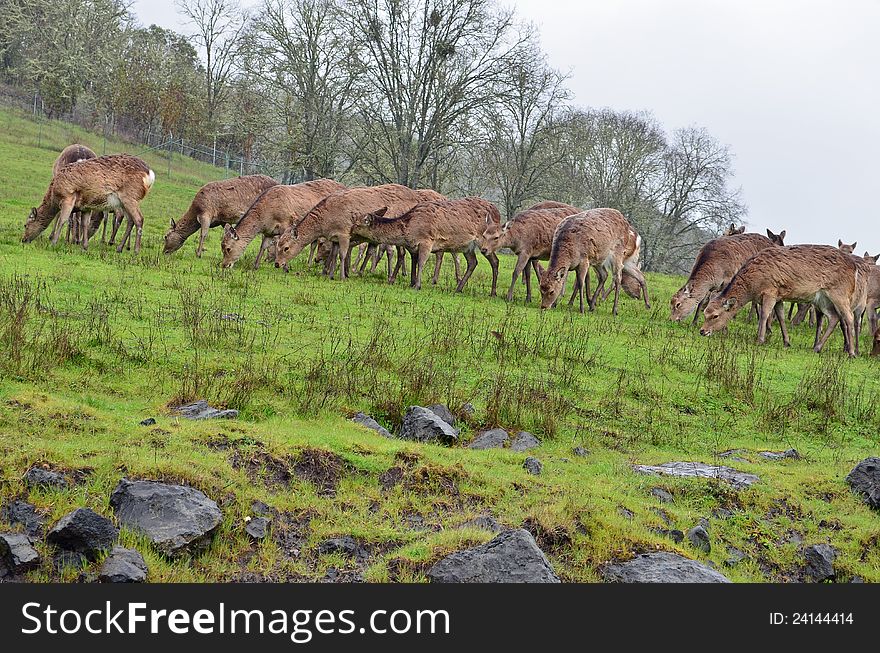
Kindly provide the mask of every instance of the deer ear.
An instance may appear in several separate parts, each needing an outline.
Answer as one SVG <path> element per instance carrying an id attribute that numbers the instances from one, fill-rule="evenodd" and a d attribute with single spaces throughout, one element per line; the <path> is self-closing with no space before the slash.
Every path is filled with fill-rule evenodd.
<path id="1" fill-rule="evenodd" d="M 722 303 L 722 307 L 727 311 L 729 311 L 735 307 L 737 303 L 736 298 L 728 298 Z"/>
<path id="2" fill-rule="evenodd" d="M 228 233 L 234 240 L 238 240 L 238 236 L 236 230 L 234 226 L 230 226 Z"/>
<path id="3" fill-rule="evenodd" d="M 737 234 L 743 234 L 745 231 L 745 225 L 743 225 L 737 230 L 736 231 Z"/>
<path id="4" fill-rule="evenodd" d="M 487 212 L 486 216 L 485 217 L 486 225 L 489 226 L 492 224 L 491 214 Z"/>
<path id="5" fill-rule="evenodd" d="M 839 239 L 838 242 L 838 248 L 842 247 L 843 245 L 843 241 Z"/>
<path id="6" fill-rule="evenodd" d="M 779 239 L 782 240 L 785 238 L 786 234 L 786 230 L 782 230 L 778 235 Z"/>
<path id="7" fill-rule="evenodd" d="M 556 280 L 560 280 L 564 278 L 567 274 L 567 270 L 563 269 L 558 269 L 555 273 L 554 277 Z"/>
<path id="8" fill-rule="evenodd" d="M 775 234 L 768 228 L 766 231 L 768 238 L 772 239 L 771 240 L 775 238 Z"/>
<path id="9" fill-rule="evenodd" d="M 176 227 L 176 223 L 174 219 L 172 217 L 170 220 L 170 225 L 171 229 L 175 229 Z"/>
<path id="10" fill-rule="evenodd" d="M 851 247 L 853 251 L 855 250 L 857 245 L 857 241 L 852 243 Z"/>

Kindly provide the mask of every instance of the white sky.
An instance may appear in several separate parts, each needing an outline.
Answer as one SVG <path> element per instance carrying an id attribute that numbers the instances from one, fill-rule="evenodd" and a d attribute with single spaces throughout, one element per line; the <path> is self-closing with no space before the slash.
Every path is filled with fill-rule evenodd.
<path id="1" fill-rule="evenodd" d="M 553 67 L 570 72 L 569 84 L 577 105 L 651 111 L 667 129 L 691 125 L 704 126 L 735 153 L 736 180 L 749 208 L 749 230 L 787 229 L 786 243 L 858 241 L 858 252 L 880 253 L 878 218 L 876 153 L 880 145 L 880 71 L 880 1 L 871 0 L 501 0 L 539 28 L 543 45 Z M 133 9 L 142 22 L 187 31 L 171 0 L 134 0 Z"/>

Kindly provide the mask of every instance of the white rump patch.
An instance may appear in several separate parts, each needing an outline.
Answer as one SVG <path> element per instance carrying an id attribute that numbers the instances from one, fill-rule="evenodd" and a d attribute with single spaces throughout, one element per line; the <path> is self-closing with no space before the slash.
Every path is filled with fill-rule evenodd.
<path id="1" fill-rule="evenodd" d="M 155 174 L 153 170 L 149 169 L 147 174 L 144 178 L 144 185 L 147 190 L 151 188 L 155 181 Z"/>

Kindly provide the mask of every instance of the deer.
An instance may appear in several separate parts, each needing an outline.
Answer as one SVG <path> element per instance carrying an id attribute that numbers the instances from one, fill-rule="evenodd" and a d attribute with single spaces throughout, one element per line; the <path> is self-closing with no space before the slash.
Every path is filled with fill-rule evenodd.
<path id="1" fill-rule="evenodd" d="M 541 270 L 537 263 L 538 260 L 549 260 L 553 236 L 560 222 L 568 216 L 581 212 L 579 208 L 567 205 L 561 205 L 556 207 L 546 208 L 530 208 L 520 212 L 502 225 L 488 217 L 484 229 L 477 239 L 477 243 L 483 255 L 496 254 L 500 248 L 510 248 L 517 256 L 517 261 L 512 274 L 512 279 L 507 295 L 507 302 L 512 301 L 517 280 L 522 273 L 526 289 L 526 302 L 532 302 L 531 272 L 530 267 L 534 269 L 536 277 L 540 278 Z M 536 206 L 549 204 L 543 203 Z"/>
<path id="2" fill-rule="evenodd" d="M 788 316 L 792 326 L 797 326 L 805 319 L 809 316 L 809 322 L 810 326 L 815 326 L 816 314 L 814 304 L 805 302 L 799 303 L 793 302 L 790 307 Z M 838 242 L 838 249 L 846 254 L 853 254 L 858 242 L 847 244 L 839 239 Z M 795 309 L 794 317 L 791 316 Z"/>
<path id="3" fill-rule="evenodd" d="M 329 179 L 320 179 L 292 185 L 275 185 L 270 187 L 257 197 L 235 225 L 225 224 L 221 245 L 222 259 L 220 265 L 223 269 L 230 269 L 241 256 L 246 248 L 258 235 L 262 235 L 262 242 L 253 265 L 254 270 L 258 269 L 263 256 L 276 237 L 280 235 L 296 221 L 302 218 L 313 206 L 332 194 L 344 190 L 346 186 Z M 279 248 L 276 241 L 276 257 Z"/>
<path id="4" fill-rule="evenodd" d="M 878 319 L 877 310 L 880 309 L 880 267 L 877 266 L 877 262 L 880 258 L 880 254 L 872 256 L 866 251 L 862 257 L 869 269 L 866 309 L 869 321 L 870 334 L 875 334 L 878 329 Z"/>
<path id="5" fill-rule="evenodd" d="M 727 236 L 743 234 L 745 231 L 745 225 L 741 225 L 738 229 L 734 223 L 731 223 L 727 229 L 723 232 L 722 236 Z"/>
<path id="6" fill-rule="evenodd" d="M 584 314 L 584 296 L 586 292 L 591 312 L 595 309 L 597 294 L 589 295 L 588 269 L 594 266 L 598 270 L 606 265 L 611 267 L 615 292 L 612 312 L 616 317 L 618 310 L 619 293 L 624 266 L 634 268 L 635 260 L 627 260 L 627 246 L 634 231 L 628 221 L 619 211 L 609 208 L 599 208 L 585 211 L 569 216 L 560 223 L 554 235 L 548 267 L 541 278 L 540 287 L 542 297 L 541 309 L 545 310 L 555 304 L 563 288 L 568 272 L 572 269 L 576 269 L 576 291 L 579 297 L 579 311 Z"/>
<path id="7" fill-rule="evenodd" d="M 794 245 L 796 246 L 766 248 L 749 259 L 717 296 L 711 300 L 704 311 L 704 322 L 700 330 L 701 335 L 708 336 L 725 328 L 727 324 L 743 306 L 753 302 L 759 308 L 757 342 L 762 345 L 765 341 L 770 312 L 774 313 L 780 325 L 784 346 L 791 346 L 785 323 L 782 302 L 788 300 L 813 303 L 829 322 L 827 330 L 820 335 L 822 320 L 818 320 L 813 350 L 820 352 L 839 321 L 844 332 L 844 351 L 852 357 L 858 354 L 858 324 L 865 309 L 870 268 L 867 262 L 833 247 L 821 245 Z"/>
<path id="8" fill-rule="evenodd" d="M 164 237 L 164 254 L 171 254 L 182 247 L 187 238 L 199 231 L 199 240 L 195 255 L 200 259 L 205 249 L 205 241 L 211 228 L 238 222 L 259 196 L 271 187 L 278 185 L 277 181 L 266 175 L 252 175 L 207 183 L 199 189 L 186 212 L 179 220 L 170 219 L 170 227 Z"/>
<path id="9" fill-rule="evenodd" d="M 74 210 L 122 211 L 129 221 L 125 236 L 117 248 L 117 252 L 121 252 L 129 238 L 133 227 L 136 227 L 135 252 L 139 253 L 143 227 L 143 218 L 139 205 L 155 182 L 155 173 L 139 158 L 125 154 L 91 158 L 63 167 L 53 178 L 40 206 L 32 210 L 26 224 L 24 242 L 31 240 L 58 214 L 58 220 L 55 225 L 51 239 L 52 245 L 56 245 L 64 226 Z M 87 228 L 83 238 L 83 247 L 87 249 L 89 232 Z"/>
<path id="10" fill-rule="evenodd" d="M 711 294 L 720 290 L 728 283 L 747 259 L 766 248 L 784 245 L 785 229 L 777 235 L 767 228 L 767 236 L 751 233 L 743 233 L 718 237 L 705 244 L 699 251 L 687 282 L 674 294 L 670 301 L 671 309 L 670 320 L 678 322 L 694 311 L 693 325 L 697 322 L 701 311 L 708 304 Z"/>
<path id="11" fill-rule="evenodd" d="M 329 271 L 332 279 L 338 258 L 340 264 L 340 279 L 344 281 L 350 276 L 350 245 L 368 241 L 360 237 L 352 237 L 352 230 L 356 220 L 368 213 L 382 209 L 392 216 L 401 215 L 434 191 L 417 191 L 398 184 L 385 184 L 380 186 L 351 188 L 328 196 L 313 206 L 300 220 L 284 231 L 279 238 L 275 266 L 287 270 L 289 264 L 305 247 L 322 238 L 334 244 Z"/>

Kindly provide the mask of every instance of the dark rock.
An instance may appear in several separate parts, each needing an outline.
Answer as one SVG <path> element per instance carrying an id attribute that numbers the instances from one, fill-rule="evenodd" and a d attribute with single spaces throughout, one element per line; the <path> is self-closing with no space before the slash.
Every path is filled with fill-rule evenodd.
<path id="1" fill-rule="evenodd" d="M 391 438 L 392 436 L 390 432 L 379 424 L 376 420 L 362 412 L 360 412 L 351 418 L 352 421 L 377 432 L 380 435 L 384 437 Z"/>
<path id="2" fill-rule="evenodd" d="M 267 536 L 270 520 L 265 517 L 254 517 L 249 520 L 245 528 L 245 532 L 254 540 L 262 540 Z"/>
<path id="3" fill-rule="evenodd" d="M 399 436 L 403 439 L 424 442 L 437 442 L 449 444 L 458 440 L 458 431 L 452 427 L 433 412 L 425 408 L 417 406 L 410 406 L 405 413 Z"/>
<path id="4" fill-rule="evenodd" d="M 806 563 L 805 572 L 806 576 L 816 582 L 834 579 L 835 575 L 833 563 L 837 555 L 836 549 L 830 545 L 826 544 L 819 544 L 806 547 L 804 551 L 804 556 Z"/>
<path id="5" fill-rule="evenodd" d="M 697 525 L 688 531 L 687 535 L 690 542 L 693 547 L 706 553 L 710 553 L 711 549 L 710 539 L 707 530 L 701 525 Z"/>
<path id="6" fill-rule="evenodd" d="M 712 511 L 712 516 L 718 519 L 726 519 L 730 518 L 733 514 L 731 510 L 724 508 L 719 508 Z"/>
<path id="7" fill-rule="evenodd" d="M 469 402 L 467 402 L 462 405 L 461 409 L 461 413 L 468 416 L 471 416 L 475 414 L 475 407 Z"/>
<path id="8" fill-rule="evenodd" d="M 436 404 L 425 407 L 434 413 L 449 425 L 454 427 L 456 422 L 455 417 L 446 405 L 442 404 Z"/>
<path id="9" fill-rule="evenodd" d="M 650 490 L 651 495 L 658 499 L 662 503 L 671 503 L 675 501 L 673 495 L 664 489 L 659 487 L 655 487 Z"/>
<path id="10" fill-rule="evenodd" d="M 735 462 L 746 463 L 752 462 L 739 454 L 745 454 L 746 452 L 741 449 L 733 449 L 731 450 L 724 451 L 717 454 L 719 458 L 724 458 Z"/>
<path id="11" fill-rule="evenodd" d="M 52 564 L 56 572 L 60 572 L 69 567 L 82 568 L 89 562 L 87 558 L 78 552 L 73 551 L 61 550 L 53 556 Z"/>
<path id="12" fill-rule="evenodd" d="M 20 575 L 39 567 L 41 560 L 39 554 L 33 546 L 29 537 L 25 534 L 13 533 L 0 533 L 0 577 L 7 575 Z"/>
<path id="13" fill-rule="evenodd" d="M 685 558 L 677 554 L 666 552 L 657 552 L 640 555 L 628 562 L 605 565 L 602 574 L 606 581 L 628 583 L 727 583 L 732 582 L 720 573 L 699 562 Z"/>
<path id="14" fill-rule="evenodd" d="M 211 407 L 206 400 L 198 400 L 198 401 L 175 408 L 172 412 L 176 415 L 180 416 L 186 419 L 197 420 L 201 420 L 219 418 L 227 419 L 236 418 L 240 412 L 233 409 L 219 409 Z"/>
<path id="15" fill-rule="evenodd" d="M 145 426 L 151 426 L 156 424 L 156 420 L 153 418 L 147 418 L 138 423 L 140 424 L 138 425 Z"/>
<path id="16" fill-rule="evenodd" d="M 91 562 L 95 561 L 100 553 L 110 549 L 118 536 L 118 532 L 110 520 L 88 508 L 79 508 L 64 516 L 52 527 L 47 536 L 47 542 L 60 549 L 77 552 L 85 557 Z"/>
<path id="17" fill-rule="evenodd" d="M 275 511 L 269 506 L 261 501 L 256 500 L 251 502 L 251 511 L 256 515 L 262 517 L 271 517 Z"/>
<path id="18" fill-rule="evenodd" d="M 618 513 L 623 517 L 628 520 L 632 520 L 635 514 L 630 510 L 624 507 L 620 506 L 618 509 Z"/>
<path id="19" fill-rule="evenodd" d="M 572 451 L 573 455 L 580 457 L 585 457 L 590 455 L 590 451 L 585 448 L 581 446 L 576 446 Z"/>
<path id="20" fill-rule="evenodd" d="M 860 584 L 865 582 L 863 578 L 859 576 L 853 576 L 853 577 L 850 582 Z"/>
<path id="21" fill-rule="evenodd" d="M 0 511 L 0 519 L 14 526 L 22 526 L 27 534 L 32 537 L 40 537 L 45 527 L 45 520 L 36 510 L 35 506 L 27 502 L 20 499 L 16 499 L 4 505 Z"/>
<path id="22" fill-rule="evenodd" d="M 698 462 L 670 462 L 659 465 L 634 465 L 633 469 L 639 473 L 669 475 L 679 477 L 690 477 L 709 478 L 723 480 L 737 489 L 748 487 L 760 480 L 758 476 L 740 471 L 724 466 L 716 466 Z"/>
<path id="23" fill-rule="evenodd" d="M 359 560 L 366 560 L 369 556 L 369 552 L 354 538 L 348 535 L 340 537 L 327 539 L 320 543 L 317 550 L 320 555 L 326 555 L 335 553 Z"/>
<path id="24" fill-rule="evenodd" d="M 730 567 L 734 566 L 738 564 L 747 558 L 747 554 L 744 552 L 732 546 L 727 547 L 728 558 L 724 562 L 725 565 Z"/>
<path id="25" fill-rule="evenodd" d="M 427 575 L 431 582 L 440 583 L 556 583 L 560 582 L 543 552 L 538 547 L 532 535 L 524 529 L 518 529 L 501 533 L 488 543 L 451 554 L 431 567 Z"/>
<path id="26" fill-rule="evenodd" d="M 223 516 L 216 503 L 198 490 L 187 486 L 167 484 L 153 481 L 133 481 L 123 478 L 111 494 L 110 503 L 121 524 L 143 533 L 151 540 L 162 553 L 171 557 L 186 553 L 196 554 L 206 550 Z"/>
<path id="27" fill-rule="evenodd" d="M 523 452 L 540 446 L 541 442 L 532 434 L 521 430 L 514 438 L 510 446 L 511 450 L 519 452 Z"/>
<path id="28" fill-rule="evenodd" d="M 98 578 L 101 583 L 143 583 L 146 579 L 148 568 L 141 554 L 137 551 L 116 545 L 105 560 L 100 570 Z"/>
<path id="29" fill-rule="evenodd" d="M 501 449 L 511 438 L 504 429 L 489 429 L 478 434 L 468 446 L 469 449 Z"/>
<path id="30" fill-rule="evenodd" d="M 509 436 L 507 432 L 499 428 L 495 428 L 479 433 L 469 445 L 469 448 L 477 450 L 484 450 L 494 448 L 503 448 L 509 440 Z"/>
<path id="31" fill-rule="evenodd" d="M 709 520 L 706 518 L 702 517 L 698 520 L 698 524 L 703 527 L 706 531 L 708 531 L 710 527 Z"/>
<path id="32" fill-rule="evenodd" d="M 535 475 L 539 475 L 542 473 L 543 465 L 537 458 L 529 456 L 525 460 L 523 464 L 523 468 L 530 474 Z"/>
<path id="33" fill-rule="evenodd" d="M 653 528 L 651 530 L 662 536 L 668 537 L 674 541 L 675 543 L 679 543 L 683 542 L 685 535 L 681 530 L 677 529 Z"/>
<path id="34" fill-rule="evenodd" d="M 874 509 L 880 509 L 880 458 L 876 457 L 870 457 L 863 460 L 856 465 L 847 476 L 846 480 L 853 491 L 860 495 L 865 503 Z"/>
<path id="35" fill-rule="evenodd" d="M 34 466 L 28 469 L 23 478 L 26 485 L 31 488 L 40 487 L 52 487 L 61 489 L 65 489 L 69 487 L 69 483 L 65 477 L 59 473 Z"/>
<path id="36" fill-rule="evenodd" d="M 503 529 L 501 525 L 491 516 L 483 515 L 470 520 L 461 525 L 464 528 L 470 527 L 488 531 L 495 533 L 500 533 Z"/>
<path id="37" fill-rule="evenodd" d="M 758 454 L 761 457 L 768 460 L 777 460 L 790 459 L 799 460 L 801 457 L 799 453 L 796 449 L 791 448 L 781 452 L 767 451 L 763 451 Z"/>

